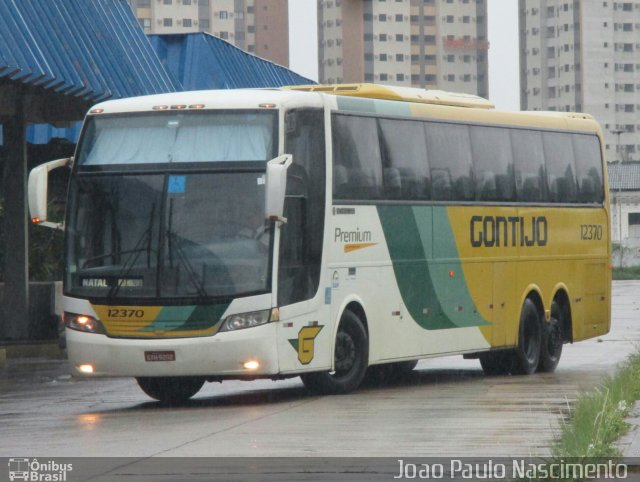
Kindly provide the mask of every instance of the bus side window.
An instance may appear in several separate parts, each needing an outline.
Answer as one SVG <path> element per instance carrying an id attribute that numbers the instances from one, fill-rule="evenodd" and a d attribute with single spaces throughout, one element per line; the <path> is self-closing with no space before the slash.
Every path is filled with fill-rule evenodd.
<path id="1" fill-rule="evenodd" d="M 472 165 L 471 146 L 468 126 L 462 125 L 429 122 L 425 124 L 428 156 L 431 168 L 432 190 L 432 199 L 437 200 L 447 200 L 464 201 L 473 200 L 475 195 L 472 174 Z"/>
<path id="2" fill-rule="evenodd" d="M 508 130 L 504 129 L 491 127 L 471 126 L 470 130 L 474 167 L 475 199 L 479 201 L 515 201 L 515 194 L 513 171 L 512 148 Z"/>
<path id="3" fill-rule="evenodd" d="M 575 165 L 572 138 L 570 134 L 551 132 L 546 132 L 543 134 L 546 170 L 548 182 L 550 198 L 551 202 L 562 203 L 572 203 L 577 201 L 577 187 L 575 175 Z"/>
<path id="4" fill-rule="evenodd" d="M 372 118 L 338 114 L 334 114 L 332 119 L 334 171 L 346 172 L 346 184 L 338 186 L 336 182 L 344 180 L 345 175 L 334 176 L 334 199 L 349 200 L 372 200 L 381 198 L 383 187 L 383 175 L 376 120 Z M 344 167 L 346 171 L 342 171 L 339 166 Z"/>
<path id="5" fill-rule="evenodd" d="M 545 163 L 542 136 L 541 132 L 521 129 L 511 129 L 511 135 L 515 172 L 517 200 L 521 202 L 547 202 L 549 198 L 548 193 L 545 171 Z"/>
<path id="6" fill-rule="evenodd" d="M 573 139 L 576 167 L 576 175 L 578 183 L 579 197 L 579 201 L 583 203 L 601 203 L 604 199 L 601 149 L 599 141 L 596 136 L 591 135 L 573 134 Z"/>
<path id="7" fill-rule="evenodd" d="M 426 145 L 423 126 L 421 121 L 389 119 L 379 119 L 381 146 L 385 168 L 384 176 L 385 198 L 389 199 L 416 200 L 430 200 L 431 185 Z"/>

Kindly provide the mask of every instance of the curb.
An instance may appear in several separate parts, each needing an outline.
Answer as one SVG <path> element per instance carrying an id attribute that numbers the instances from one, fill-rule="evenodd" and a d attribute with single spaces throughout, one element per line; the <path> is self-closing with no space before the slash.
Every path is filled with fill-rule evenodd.
<path id="1" fill-rule="evenodd" d="M 624 457 L 630 457 L 628 458 L 637 457 L 640 452 L 640 401 L 636 401 L 628 416 L 625 420 L 630 426 L 629 430 L 616 444 L 617 448 L 622 452 Z"/>

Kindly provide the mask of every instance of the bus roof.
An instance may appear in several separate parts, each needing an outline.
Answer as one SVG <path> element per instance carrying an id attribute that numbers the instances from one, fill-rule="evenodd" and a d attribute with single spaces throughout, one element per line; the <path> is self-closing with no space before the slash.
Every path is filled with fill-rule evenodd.
<path id="1" fill-rule="evenodd" d="M 282 89 L 312 92 L 318 92 L 337 95 L 378 99 L 451 106 L 484 109 L 494 109 L 496 105 L 481 97 L 463 93 L 455 93 L 438 90 L 430 90 L 415 88 L 364 83 L 362 84 L 338 84 L 316 85 L 288 86 Z"/>
<path id="2" fill-rule="evenodd" d="M 275 89 L 223 89 L 219 90 L 206 90 L 169 93 L 110 100 L 103 102 L 92 107 L 89 114 L 113 114 L 143 112 L 179 110 L 188 111 L 198 109 L 260 109 L 277 108 L 283 105 L 291 106 L 306 105 L 321 107 L 322 101 L 319 96 L 310 96 L 301 92 L 286 91 Z"/>
<path id="3" fill-rule="evenodd" d="M 356 103 L 363 102 L 358 111 L 363 112 L 369 109 L 378 114 L 386 112 L 397 115 L 397 109 L 391 105 L 402 102 L 409 108 L 408 115 L 412 117 L 447 119 L 455 121 L 517 126 L 526 126 L 555 129 L 565 129 L 592 132 L 601 132 L 597 123 L 591 115 L 582 113 L 533 111 L 513 112 L 496 110 L 491 102 L 480 97 L 468 94 L 371 84 L 337 84 L 333 85 L 311 85 L 263 89 L 241 89 L 198 91 L 162 94 L 106 101 L 93 107 L 88 114 L 115 114 L 153 111 L 157 110 L 228 109 L 254 109 L 312 107 L 321 107 L 326 104 L 322 97 L 335 99 L 346 98 L 353 99 Z M 368 105 L 368 100 L 376 101 L 376 106 Z M 389 108 L 384 107 L 389 101 Z"/>

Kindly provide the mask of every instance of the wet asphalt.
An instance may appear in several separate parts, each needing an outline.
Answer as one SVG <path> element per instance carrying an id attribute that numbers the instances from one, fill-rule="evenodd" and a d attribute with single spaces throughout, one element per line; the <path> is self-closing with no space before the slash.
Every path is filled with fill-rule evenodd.
<path id="1" fill-rule="evenodd" d="M 206 385 L 193 400 L 180 407 L 163 407 L 143 394 L 132 379 L 79 380 L 71 378 L 64 360 L 27 359 L 9 360 L 0 370 L 0 458 L 44 454 L 51 457 L 80 456 L 147 457 L 158 456 L 251 457 L 383 457 L 474 456 L 490 457 L 545 456 L 571 408 L 572 402 L 581 391 L 592 389 L 632 353 L 640 349 L 640 282 L 615 282 L 614 287 L 612 332 L 605 336 L 565 347 L 557 372 L 522 377 L 512 376 L 484 377 L 477 361 L 453 357 L 423 360 L 406 380 L 363 388 L 345 396 L 314 396 L 307 392 L 298 378 L 282 381 L 225 382 Z"/>

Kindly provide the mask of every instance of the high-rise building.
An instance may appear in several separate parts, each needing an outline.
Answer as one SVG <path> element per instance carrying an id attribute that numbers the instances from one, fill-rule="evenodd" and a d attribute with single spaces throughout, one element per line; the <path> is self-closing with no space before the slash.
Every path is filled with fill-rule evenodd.
<path id="1" fill-rule="evenodd" d="M 377 83 L 438 89 L 488 96 L 488 81 L 487 0 L 320 0 L 318 4 L 319 70 L 320 83 L 373 82 Z"/>
<path id="2" fill-rule="evenodd" d="M 632 160 L 640 147 L 640 139 L 636 136 L 640 129 L 640 61 L 637 56 L 640 51 L 640 1 L 519 0 L 521 104 L 523 110 L 582 111 L 592 114 L 601 124 L 605 135 L 606 151 L 609 160 Z"/>
<path id="3" fill-rule="evenodd" d="M 283 66 L 289 66 L 288 4 L 288 0 L 128 0 L 145 33 L 152 34 L 186 33 L 191 32 L 207 32 L 226 40 L 240 48 Z"/>

